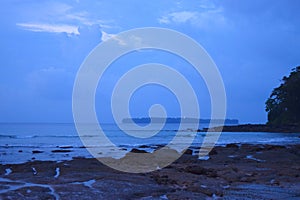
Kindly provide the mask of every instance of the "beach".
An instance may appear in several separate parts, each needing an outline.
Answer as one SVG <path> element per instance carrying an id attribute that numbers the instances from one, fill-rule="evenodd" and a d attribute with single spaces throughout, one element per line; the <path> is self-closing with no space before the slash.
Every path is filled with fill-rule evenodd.
<path id="1" fill-rule="evenodd" d="M 0 16 L 1 25 L 0 112 L 0 200 L 213 200 L 300 200 L 300 36 L 300 1 L 212 1 L 208 0 L 190 1 L 84 1 L 80 0 L 58 1 L 2 1 Z"/>
<path id="2" fill-rule="evenodd" d="M 192 155 L 193 151 L 189 150 L 176 161 L 167 167 L 159 170 L 147 173 L 127 173 L 114 170 L 104 165 L 94 158 L 75 157 L 71 160 L 59 161 L 34 161 L 18 164 L 0 164 L 0 199 L 267 199 L 300 199 L 300 144 L 286 145 L 248 144 L 228 144 L 224 146 L 217 146 L 211 151 L 207 160 L 200 160 L 197 155 Z"/>

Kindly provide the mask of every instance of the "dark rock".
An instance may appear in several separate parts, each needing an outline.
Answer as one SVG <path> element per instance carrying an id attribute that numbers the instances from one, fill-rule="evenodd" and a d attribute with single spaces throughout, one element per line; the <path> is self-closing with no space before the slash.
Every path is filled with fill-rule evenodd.
<path id="1" fill-rule="evenodd" d="M 77 157 L 72 157 L 73 160 L 81 160 L 86 158 L 82 156 L 75 156 Z"/>
<path id="2" fill-rule="evenodd" d="M 174 180 L 170 179 L 168 175 L 155 175 L 157 176 L 153 176 L 153 179 L 159 184 L 165 185 L 172 184 L 170 185 L 176 184 L 178 183 Z"/>
<path id="3" fill-rule="evenodd" d="M 236 144 L 232 143 L 233 144 L 228 144 L 227 143 L 226 148 L 238 148 L 240 147 Z"/>
<path id="4" fill-rule="evenodd" d="M 146 153 L 148 152 L 144 150 L 140 150 L 135 148 L 134 148 L 129 152 L 134 153 Z"/>
<path id="5" fill-rule="evenodd" d="M 22 187 L 19 189 L 13 190 L 9 190 L 6 194 L 5 192 L 6 198 L 2 198 L 5 199 L 55 199 L 53 195 L 49 193 L 51 192 L 49 188 L 42 187 L 38 186 L 33 186 L 31 187 Z"/>
<path id="6" fill-rule="evenodd" d="M 218 153 L 209 160 L 205 161 L 200 161 L 197 156 L 183 155 L 173 163 L 167 167 L 152 172 L 140 174 L 128 173 L 117 171 L 106 166 L 94 158 L 75 158 L 71 160 L 58 162 L 54 161 L 42 161 L 32 160 L 29 156 L 30 162 L 19 164 L 4 164 L 0 165 L 0 174 L 3 179 L 0 185 L 0 190 L 5 190 L 0 195 L 0 199 L 57 199 L 53 194 L 57 194 L 60 199 L 80 199 L 84 196 L 85 199 L 188 199 L 221 199 L 222 195 L 226 199 L 297 199 L 299 192 L 298 186 L 300 165 L 299 160 L 300 144 L 295 145 L 290 145 L 285 148 L 280 148 L 268 147 L 268 145 L 245 145 L 238 149 L 222 147 L 215 147 Z M 245 158 L 249 155 L 257 156 L 266 162 L 253 162 Z M 14 172 L 5 178 L 4 174 L 9 167 Z M 252 152 L 259 148 L 263 148 L 263 153 L 257 155 Z M 59 178 L 55 179 L 56 168 L 60 169 Z M 34 187 L 30 187 L 22 182 L 30 183 L 34 183 Z M 240 160 L 228 158 L 231 155 L 237 156 Z M 133 154 L 133 157 L 138 157 L 142 154 Z M 33 168 L 39 173 L 33 176 L 34 171 Z M 69 153 L 65 153 L 57 157 L 61 157 Z M 54 148 L 61 150 L 72 150 L 66 149 Z M 31 154 L 32 157 L 39 154 Z M 6 178 L 11 181 L 5 181 Z M 189 148 L 194 150 L 197 148 Z"/>
<path id="7" fill-rule="evenodd" d="M 32 150 L 33 155 L 34 154 L 43 153 L 43 151 L 39 150 Z"/>
<path id="8" fill-rule="evenodd" d="M 251 179 L 248 177 L 241 177 L 240 180 L 242 182 L 251 182 Z"/>
<path id="9" fill-rule="evenodd" d="M 264 147 L 253 147 L 253 148 L 249 150 L 252 152 L 262 152 L 264 149 Z"/>
<path id="10" fill-rule="evenodd" d="M 192 155 L 193 153 L 193 151 L 191 149 L 187 149 L 184 154 L 188 155 Z"/>
<path id="11" fill-rule="evenodd" d="M 61 149 L 57 150 L 53 150 L 50 152 L 57 153 L 66 153 L 71 152 L 71 150 Z"/>
<path id="12" fill-rule="evenodd" d="M 209 156 L 213 155 L 217 155 L 218 154 L 216 150 L 217 149 L 213 149 L 209 152 Z"/>
<path id="13" fill-rule="evenodd" d="M 266 150 L 276 150 L 285 149 L 286 147 L 285 146 L 273 145 L 266 145 L 265 149 L 266 147 Z"/>
<path id="14" fill-rule="evenodd" d="M 189 166 L 184 169 L 184 171 L 194 174 L 201 175 L 205 175 L 211 177 L 216 177 L 218 176 L 216 171 L 212 169 L 209 169 L 205 168 L 195 165 L 193 166 Z"/>
<path id="15" fill-rule="evenodd" d="M 274 179 L 273 178 L 270 182 L 271 185 L 280 185 L 280 182 L 278 180 Z"/>
<path id="16" fill-rule="evenodd" d="M 239 171 L 238 168 L 234 167 L 232 167 L 232 170 L 237 173 Z"/>
<path id="17" fill-rule="evenodd" d="M 140 148 L 151 148 L 147 145 L 142 145 L 140 146 L 138 147 Z"/>
<path id="18" fill-rule="evenodd" d="M 199 184 L 194 184 L 192 185 L 187 187 L 187 190 L 190 191 L 204 194 L 210 197 L 213 197 L 213 199 L 218 199 L 214 197 L 218 197 L 216 196 L 220 197 L 224 195 L 223 194 L 222 188 L 218 187 L 220 186 L 215 185 L 212 187 L 211 185 L 205 186 L 207 185 L 200 185 L 199 187 Z M 208 199 L 206 198 L 208 197 L 204 198 L 202 199 Z"/>

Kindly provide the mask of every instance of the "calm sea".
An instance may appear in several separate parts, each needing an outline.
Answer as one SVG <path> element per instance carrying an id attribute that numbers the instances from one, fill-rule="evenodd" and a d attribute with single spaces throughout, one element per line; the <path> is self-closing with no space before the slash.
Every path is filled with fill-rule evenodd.
<path id="1" fill-rule="evenodd" d="M 75 128 L 75 124 L 69 124 L 13 123 L 0 123 L 0 164 L 15 163 L 20 163 L 32 160 L 53 160 L 58 161 L 71 159 L 74 157 L 92 157 L 83 144 Z M 103 124 L 102 128 L 106 135 L 116 146 L 130 150 L 132 148 L 142 145 L 146 145 L 150 147 L 149 151 L 151 151 L 151 146 L 168 144 L 173 139 L 177 132 L 179 125 L 177 124 L 168 124 L 154 136 L 150 138 L 142 139 L 137 138 L 127 135 L 116 126 L 111 124 Z M 231 143 L 267 144 L 277 144 L 281 145 L 300 144 L 300 134 L 298 133 L 289 134 L 279 133 L 228 133 L 222 133 L 216 145 L 225 145 Z M 182 138 L 195 137 L 192 146 L 200 146 L 206 134 L 188 130 L 188 123 L 185 129 L 180 131 Z M 94 136 L 87 130 L 83 137 L 92 140 Z M 107 145 L 108 156 L 110 152 L 113 157 L 113 148 Z M 106 146 L 105 142 L 98 145 L 101 146 Z M 54 152 L 57 150 L 62 150 L 65 152 Z M 206 123 L 200 127 L 207 127 Z M 33 151 L 38 151 L 41 153 L 33 153 Z"/>

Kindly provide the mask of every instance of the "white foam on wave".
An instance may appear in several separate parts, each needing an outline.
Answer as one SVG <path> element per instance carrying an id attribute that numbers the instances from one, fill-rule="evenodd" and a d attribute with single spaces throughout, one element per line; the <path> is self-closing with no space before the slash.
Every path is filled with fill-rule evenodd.
<path id="1" fill-rule="evenodd" d="M 93 185 L 96 181 L 94 179 L 87 181 L 83 182 L 83 185 L 87 187 L 92 188 L 92 183 Z"/>
<path id="2" fill-rule="evenodd" d="M 5 169 L 5 174 L 3 175 L 7 176 L 12 173 L 12 170 L 10 168 L 6 168 L 8 169 Z"/>
<path id="3" fill-rule="evenodd" d="M 282 137 L 278 138 L 272 138 L 258 141 L 258 143 L 269 144 L 275 144 L 290 143 L 300 142 L 300 138 L 296 137 Z"/>
<path id="4" fill-rule="evenodd" d="M 38 173 L 36 169 L 33 167 L 32 168 L 33 174 L 36 175 Z"/>
<path id="5" fill-rule="evenodd" d="M 56 171 L 56 173 L 54 177 L 54 178 L 58 178 L 60 174 L 60 168 L 58 166 L 55 171 Z"/>
<path id="6" fill-rule="evenodd" d="M 255 158 L 251 155 L 247 155 L 246 158 L 247 159 L 253 160 L 259 162 L 265 162 L 265 160 L 263 160 Z"/>
<path id="7" fill-rule="evenodd" d="M 81 184 L 92 189 L 93 189 L 93 186 L 92 186 L 96 181 L 97 180 L 94 179 L 90 180 L 82 182 L 74 182 L 71 184 L 79 185 L 77 184 Z"/>
<path id="8" fill-rule="evenodd" d="M 205 161 L 210 159 L 210 156 L 206 155 L 207 156 L 199 156 L 199 158 L 197 159 L 201 160 L 205 160 Z"/>

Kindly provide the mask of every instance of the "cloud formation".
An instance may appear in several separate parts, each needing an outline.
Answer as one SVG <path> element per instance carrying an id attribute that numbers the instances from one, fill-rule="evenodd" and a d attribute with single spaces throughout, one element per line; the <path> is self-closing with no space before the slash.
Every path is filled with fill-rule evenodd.
<path id="1" fill-rule="evenodd" d="M 26 30 L 36 32 L 41 32 L 60 33 L 66 33 L 69 35 L 79 35 L 78 26 L 63 24 L 56 24 L 30 23 L 17 23 L 17 27 L 18 26 Z"/>
<path id="2" fill-rule="evenodd" d="M 100 27 L 104 27 L 108 28 L 109 26 L 105 21 L 97 18 L 92 17 L 88 12 L 82 9 L 78 10 L 73 6 L 64 3 L 50 2 L 46 2 L 44 3 L 35 4 L 32 8 L 28 9 L 31 10 L 30 14 L 25 13 L 26 17 L 24 22 L 17 22 L 16 25 L 21 28 L 28 31 L 38 32 L 61 33 L 66 33 L 69 35 L 80 35 L 79 27 L 84 26 L 92 26 L 97 25 Z"/>
<path id="3" fill-rule="evenodd" d="M 171 13 L 166 16 L 163 16 L 163 17 L 159 19 L 159 22 L 164 24 L 168 24 L 173 22 L 178 23 L 186 23 L 188 21 L 195 20 L 197 17 L 197 12 L 183 11 L 179 12 L 175 12 Z"/>
<path id="4" fill-rule="evenodd" d="M 205 4 L 201 4 L 201 9 L 193 10 L 184 10 L 180 9 L 179 11 L 171 12 L 162 16 L 158 18 L 158 22 L 161 24 L 172 25 L 170 24 L 180 25 L 185 24 L 189 24 L 197 28 L 201 28 L 208 29 L 213 26 L 216 27 L 220 28 L 224 27 L 227 23 L 227 20 L 224 14 L 223 9 L 222 7 L 218 7 L 210 5 L 209 6 L 205 6 Z"/>

